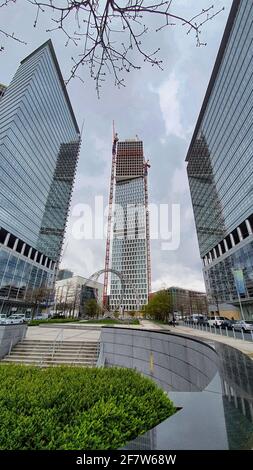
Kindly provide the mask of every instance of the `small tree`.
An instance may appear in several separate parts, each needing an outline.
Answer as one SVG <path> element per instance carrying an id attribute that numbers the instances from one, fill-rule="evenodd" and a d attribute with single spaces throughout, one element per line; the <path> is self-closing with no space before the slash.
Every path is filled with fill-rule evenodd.
<path id="1" fill-rule="evenodd" d="M 98 317 L 100 312 L 100 308 L 96 300 L 97 299 L 89 299 L 85 304 L 86 315 L 93 318 L 97 316 Z"/>
<path id="2" fill-rule="evenodd" d="M 172 303 L 171 296 L 169 292 L 165 290 L 163 290 L 158 292 L 150 299 L 148 304 L 145 308 L 145 313 L 152 318 L 165 322 L 169 322 L 168 321 L 171 315 L 172 318 Z"/>
<path id="3" fill-rule="evenodd" d="M 30 302 L 33 306 L 32 311 L 32 319 L 33 319 L 38 310 L 39 306 L 43 303 L 45 303 L 48 299 L 51 291 L 52 290 L 46 287 L 40 287 L 38 288 L 32 289 L 27 291 L 26 296 L 26 300 Z"/>

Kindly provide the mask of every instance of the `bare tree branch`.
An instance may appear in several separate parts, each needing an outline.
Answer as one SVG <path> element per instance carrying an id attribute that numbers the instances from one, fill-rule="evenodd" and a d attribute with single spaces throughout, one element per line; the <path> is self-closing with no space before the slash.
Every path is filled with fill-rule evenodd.
<path id="1" fill-rule="evenodd" d="M 11 38 L 13 40 L 23 44 L 27 44 L 26 42 L 18 38 L 14 33 L 10 33 L 7 31 L 0 28 L 0 37 L 1 35 L 7 38 Z M 5 0 L 0 3 L 0 8 L 3 7 L 8 6 L 8 4 L 12 3 L 16 3 L 16 0 Z M 0 52 L 3 52 L 4 50 L 4 45 L 3 47 L 0 43 Z"/>
<path id="2" fill-rule="evenodd" d="M 160 48 L 157 47 L 150 51 L 145 41 L 145 36 L 152 32 L 159 32 L 165 28 L 180 25 L 185 28 L 187 34 L 194 33 L 196 38 L 196 45 L 199 47 L 206 44 L 200 38 L 203 25 L 214 18 L 225 8 L 216 11 L 213 5 L 199 11 L 190 18 L 185 18 L 176 12 L 173 0 L 160 1 L 140 0 L 49 0 L 45 1 L 33 0 L 25 0 L 36 8 L 34 26 L 37 26 L 41 14 L 50 12 L 51 27 L 46 31 L 52 33 L 60 30 L 66 37 L 66 46 L 72 44 L 77 47 L 77 55 L 72 57 L 73 65 L 67 83 L 74 77 L 83 78 L 81 70 L 83 66 L 88 67 L 91 76 L 95 81 L 98 96 L 101 84 L 105 79 L 107 74 L 111 74 L 117 87 L 124 86 L 124 74 L 134 69 L 140 69 L 143 61 L 161 69 L 163 61 L 159 56 Z M 154 18 L 155 27 L 147 26 L 144 21 Z M 3 4 L 4 5 L 17 0 L 6 0 Z"/>

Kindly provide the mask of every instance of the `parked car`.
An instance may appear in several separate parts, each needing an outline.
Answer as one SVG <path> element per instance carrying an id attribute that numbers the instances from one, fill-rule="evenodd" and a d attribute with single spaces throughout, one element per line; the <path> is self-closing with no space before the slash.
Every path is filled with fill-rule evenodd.
<path id="1" fill-rule="evenodd" d="M 201 315 L 200 314 L 197 322 L 198 325 L 208 325 L 208 320 L 207 316 Z"/>
<path id="2" fill-rule="evenodd" d="M 23 323 L 23 320 L 13 315 L 13 316 L 6 317 L 6 318 L 1 320 L 1 324 L 9 325 L 10 324 L 18 324 Z"/>
<path id="3" fill-rule="evenodd" d="M 209 326 L 213 326 L 217 327 L 222 326 L 222 322 L 227 319 L 225 317 L 217 316 L 210 316 L 212 317 L 208 317 L 207 322 L 207 323 Z"/>
<path id="4" fill-rule="evenodd" d="M 233 329 L 235 330 L 247 332 L 253 331 L 253 322 L 249 321 L 239 320 L 241 321 L 236 321 L 233 325 Z"/>
<path id="5" fill-rule="evenodd" d="M 7 318 L 8 318 L 6 314 L 0 314 L 0 324 L 5 324 Z"/>
<path id="6" fill-rule="evenodd" d="M 190 324 L 198 324 L 200 320 L 201 321 L 202 320 L 204 316 L 200 314 L 194 314 L 190 316 L 188 321 L 189 321 Z"/>
<path id="7" fill-rule="evenodd" d="M 25 323 L 26 321 L 25 314 L 14 314 L 9 317 L 8 316 L 8 320 L 10 324 L 14 324 Z"/>
<path id="8" fill-rule="evenodd" d="M 230 320 L 232 319 L 224 318 L 226 319 L 222 320 L 221 328 L 223 329 L 227 329 L 225 328 L 232 330 L 233 326 L 234 325 L 236 321 L 234 320 Z"/>

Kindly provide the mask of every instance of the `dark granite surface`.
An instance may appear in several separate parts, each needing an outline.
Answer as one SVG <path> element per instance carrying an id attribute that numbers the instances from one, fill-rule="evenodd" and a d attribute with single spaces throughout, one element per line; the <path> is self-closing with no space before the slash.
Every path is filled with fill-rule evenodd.
<path id="1" fill-rule="evenodd" d="M 175 405 L 180 409 L 177 413 L 146 433 L 126 445 L 124 449 L 155 450 L 184 449 L 211 450 L 234 449 L 253 449 L 253 361 L 241 352 L 227 345 L 213 341 L 201 341 L 179 335 L 154 331 L 107 328 L 102 331 L 102 337 L 107 365 L 118 365 L 134 368 L 152 378 L 168 392 Z"/>

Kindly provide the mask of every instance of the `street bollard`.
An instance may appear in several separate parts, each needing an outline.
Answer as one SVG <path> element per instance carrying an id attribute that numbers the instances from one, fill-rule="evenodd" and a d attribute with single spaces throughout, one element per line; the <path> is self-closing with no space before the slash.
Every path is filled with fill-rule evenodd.
<path id="1" fill-rule="evenodd" d="M 243 341 L 245 341 L 244 332 L 242 328 L 241 331 Z"/>
<path id="2" fill-rule="evenodd" d="M 228 328 L 226 326 L 226 334 L 228 337 Z"/>
<path id="3" fill-rule="evenodd" d="M 233 327 L 233 331 L 234 339 L 236 339 L 235 331 Z"/>

